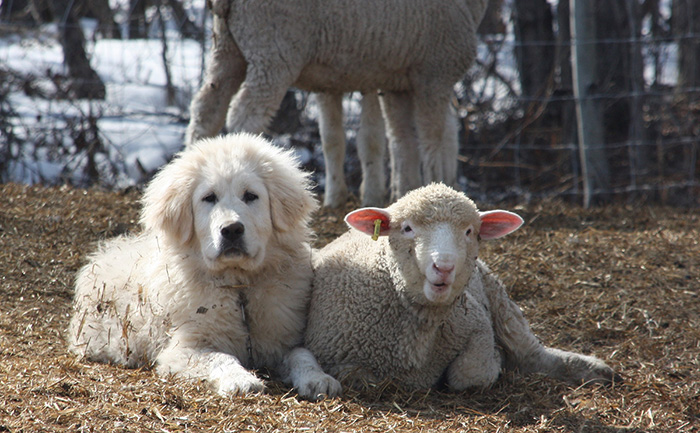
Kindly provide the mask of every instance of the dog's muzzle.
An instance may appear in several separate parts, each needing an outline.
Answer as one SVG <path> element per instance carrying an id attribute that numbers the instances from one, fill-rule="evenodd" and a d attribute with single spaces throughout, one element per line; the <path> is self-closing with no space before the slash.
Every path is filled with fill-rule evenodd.
<path id="1" fill-rule="evenodd" d="M 244 238 L 245 230 L 245 226 L 240 222 L 236 222 L 221 228 L 220 232 L 222 241 L 220 247 L 221 255 L 225 256 L 240 255 L 247 256 L 248 254 L 246 247 Z"/>

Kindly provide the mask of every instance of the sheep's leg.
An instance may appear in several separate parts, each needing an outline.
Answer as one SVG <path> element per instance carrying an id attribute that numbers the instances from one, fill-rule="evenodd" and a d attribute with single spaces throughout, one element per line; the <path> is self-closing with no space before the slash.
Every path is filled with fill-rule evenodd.
<path id="1" fill-rule="evenodd" d="M 338 207 L 345 203 L 348 192 L 344 174 L 344 165 L 346 145 L 343 121 L 342 94 L 320 93 L 315 96 L 319 106 L 319 129 L 323 151 L 325 166 L 325 185 L 324 206 L 333 207 Z"/>
<path id="2" fill-rule="evenodd" d="M 391 201 L 394 201 L 413 189 L 420 187 L 423 183 L 420 171 L 420 164 L 419 145 L 414 124 L 413 95 L 405 92 L 386 92 L 381 99 L 381 103 L 386 123 L 389 140 L 389 148 L 391 172 Z"/>
<path id="3" fill-rule="evenodd" d="M 458 186 L 457 179 L 457 173 L 459 149 L 459 127 L 457 115 L 452 108 L 448 107 L 448 111 L 446 117 L 442 148 L 442 158 L 444 178 L 443 182 L 447 185 L 455 188 Z"/>
<path id="4" fill-rule="evenodd" d="M 448 367 L 447 376 L 448 385 L 456 391 L 460 391 L 470 388 L 484 388 L 489 386 L 497 380 L 501 369 L 501 354 L 496 350 L 493 330 L 488 312 L 471 295 L 467 294 L 467 303 L 466 307 L 468 328 L 461 330 L 469 334 L 469 342 L 466 348 Z"/>
<path id="5" fill-rule="evenodd" d="M 491 274 L 487 272 L 483 277 L 485 291 L 489 301 L 496 338 L 501 344 L 506 354 L 507 367 L 518 370 L 524 373 L 542 373 L 555 378 L 573 383 L 590 382 L 612 382 L 616 377 L 614 371 L 602 361 L 593 357 L 543 346 L 531 330 L 519 307 L 511 301 L 501 283 Z"/>
<path id="6" fill-rule="evenodd" d="M 428 89 L 417 93 L 415 100 L 415 119 L 418 138 L 420 144 L 423 179 L 425 184 L 433 182 L 445 182 L 450 185 L 454 183 L 456 177 L 456 164 L 457 154 L 456 137 L 447 137 L 455 128 L 447 128 L 447 119 L 449 111 L 449 94 L 443 94 Z M 451 170 L 454 166 L 455 173 L 447 173 L 447 169 Z"/>
<path id="7" fill-rule="evenodd" d="M 386 198 L 385 160 L 385 150 L 386 144 L 385 127 L 377 92 L 370 92 L 363 95 L 360 123 L 357 139 L 357 148 L 362 169 L 362 182 L 360 188 L 361 201 L 363 206 L 384 206 Z"/>
<path id="8" fill-rule="evenodd" d="M 535 372 L 539 372 L 555 378 L 575 384 L 590 383 L 602 383 L 621 382 L 622 378 L 617 374 L 603 361 L 595 357 L 548 347 L 545 347 L 538 361 L 533 365 L 524 366 L 523 369 Z"/>
<path id="9" fill-rule="evenodd" d="M 230 105 L 226 122 L 228 132 L 239 132 L 262 133 L 278 110 L 285 94 L 296 78 L 288 69 L 284 69 L 277 65 L 258 65 L 248 64 L 245 80 L 236 94 Z"/>
<path id="10" fill-rule="evenodd" d="M 381 379 L 378 377 L 368 368 L 355 363 L 334 365 L 328 368 L 328 372 L 339 379 L 343 384 L 343 385 L 352 389 L 360 390 L 369 388 L 371 385 L 380 383 Z"/>
<path id="11" fill-rule="evenodd" d="M 310 351 L 301 347 L 297 347 L 288 353 L 285 357 L 282 364 L 280 372 L 284 381 L 291 384 L 296 388 L 299 395 L 310 400 L 317 400 L 326 397 L 334 397 L 341 394 L 342 388 L 338 381 L 324 372 Z"/>
<path id="12" fill-rule="evenodd" d="M 185 144 L 189 145 L 201 138 L 210 137 L 218 134 L 224 125 L 227 109 L 233 95 L 238 90 L 246 75 L 246 62 L 243 55 L 230 34 L 225 20 L 214 14 L 213 21 L 213 28 L 214 38 L 205 75 L 205 82 L 193 99 L 190 108 L 190 121 L 185 136 Z"/>

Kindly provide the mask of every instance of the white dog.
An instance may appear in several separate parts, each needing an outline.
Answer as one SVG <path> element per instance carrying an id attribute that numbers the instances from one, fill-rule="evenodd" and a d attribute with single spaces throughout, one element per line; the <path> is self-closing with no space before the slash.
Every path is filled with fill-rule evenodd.
<path id="1" fill-rule="evenodd" d="M 268 368 L 293 385 L 302 397 L 312 399 L 340 394 L 340 383 L 322 371 L 311 353 L 301 346 L 310 292 L 311 269 L 309 217 L 318 205 L 310 192 L 308 175 L 300 170 L 290 152 L 277 149 L 262 138 L 241 134 L 202 141 L 182 152 L 158 173 L 145 191 L 141 219 L 143 234 L 110 240 L 100 247 L 77 276 L 73 315 L 69 327 L 70 350 L 91 360 L 121 364 L 131 367 L 154 364 L 159 374 L 209 380 L 221 395 L 260 392 L 265 385 L 250 369 Z"/>

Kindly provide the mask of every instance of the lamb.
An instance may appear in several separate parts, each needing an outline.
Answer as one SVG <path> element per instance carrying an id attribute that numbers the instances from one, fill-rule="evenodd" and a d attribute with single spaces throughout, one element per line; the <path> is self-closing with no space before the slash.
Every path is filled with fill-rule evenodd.
<path id="1" fill-rule="evenodd" d="M 398 197 L 421 184 L 439 180 L 453 185 L 456 177 L 457 140 L 446 140 L 445 122 L 449 115 L 449 102 L 453 86 L 471 66 L 476 54 L 476 29 L 483 16 L 488 0 L 456 0 L 441 2 L 426 0 L 347 2 L 320 0 L 253 2 L 246 0 L 214 0 L 212 4 L 214 37 L 204 84 L 192 101 L 190 122 L 186 134 L 186 144 L 217 134 L 225 122 L 229 131 L 262 132 L 279 105 L 286 90 L 291 86 L 311 91 L 339 94 L 352 91 L 373 92 L 378 89 L 383 93 L 382 104 L 390 141 L 390 153 L 403 156 L 396 159 L 395 178 L 392 182 L 392 196 Z"/>
<path id="2" fill-rule="evenodd" d="M 532 332 L 520 309 L 509 298 L 503 285 L 478 257 L 479 241 L 498 238 L 516 230 L 524 222 L 518 215 L 502 210 L 479 212 L 475 204 L 462 193 L 441 184 L 431 184 L 411 192 L 386 209 L 364 208 L 348 213 L 345 221 L 353 228 L 315 254 L 312 298 L 305 337 L 306 347 L 312 351 L 325 371 L 353 386 L 390 379 L 409 388 L 431 388 L 444 379 L 452 390 L 488 387 L 496 381 L 503 366 L 526 373 L 540 373 L 572 383 L 590 382 L 611 383 L 616 377 L 612 369 L 598 358 L 543 346 Z"/>

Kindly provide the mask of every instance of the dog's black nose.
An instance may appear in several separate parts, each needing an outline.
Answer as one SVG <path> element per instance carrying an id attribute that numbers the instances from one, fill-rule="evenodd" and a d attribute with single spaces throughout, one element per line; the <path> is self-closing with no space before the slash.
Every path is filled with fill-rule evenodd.
<path id="1" fill-rule="evenodd" d="M 245 231 L 244 225 L 240 222 L 237 222 L 224 227 L 221 230 L 221 234 L 224 239 L 230 242 L 235 243 L 241 239 Z"/>

